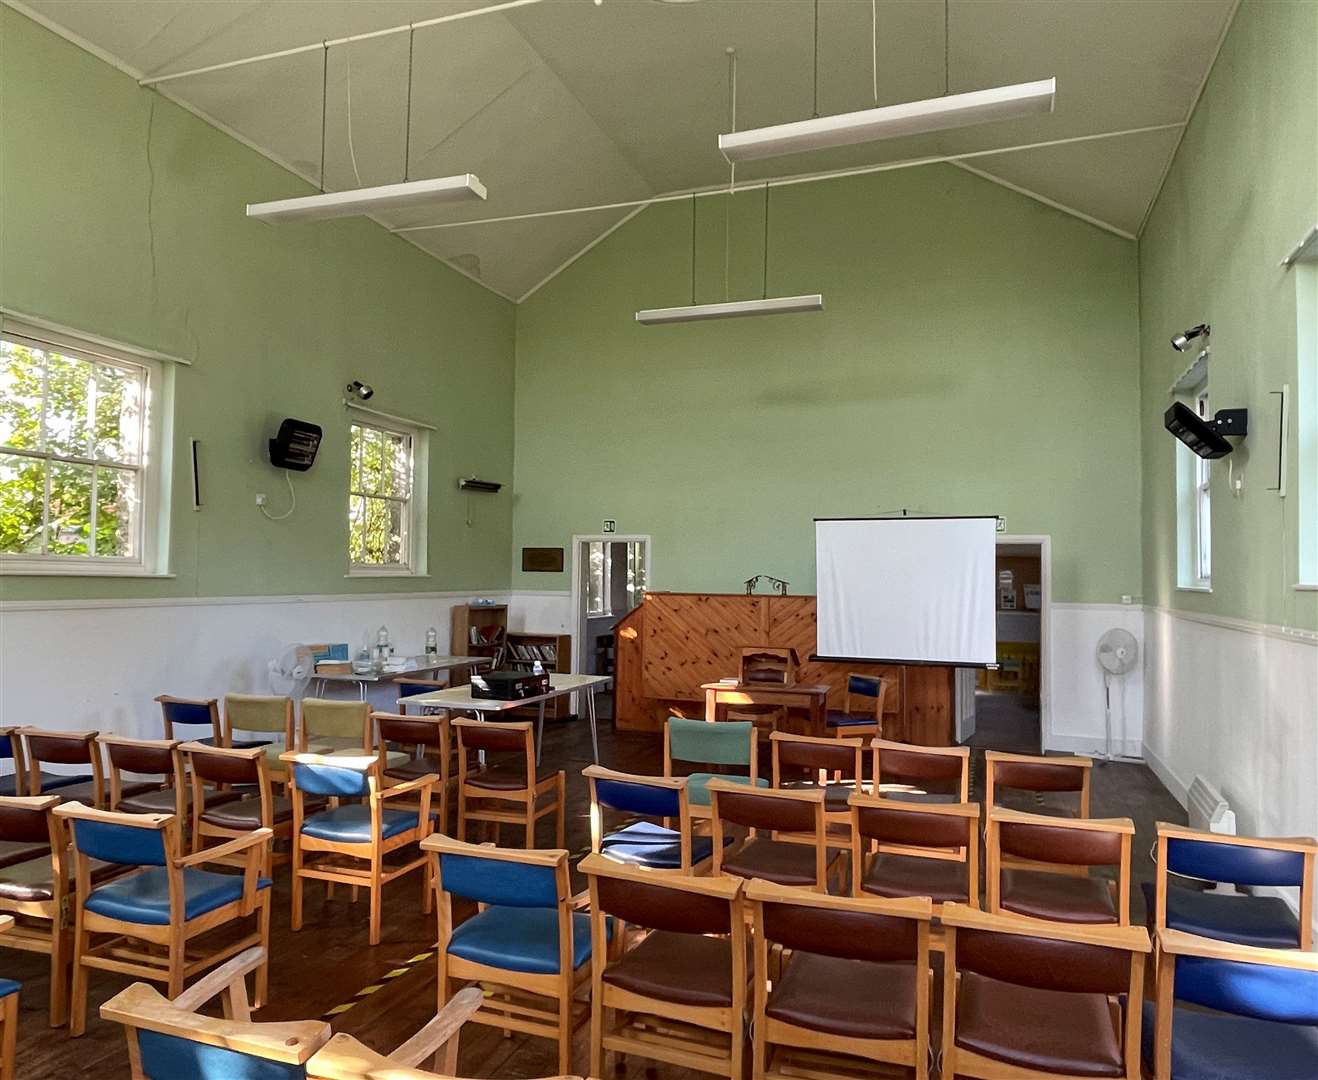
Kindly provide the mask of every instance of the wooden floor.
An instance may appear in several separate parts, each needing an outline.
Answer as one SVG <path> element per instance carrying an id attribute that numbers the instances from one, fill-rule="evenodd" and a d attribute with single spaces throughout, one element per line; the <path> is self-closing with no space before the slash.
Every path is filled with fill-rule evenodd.
<path id="1" fill-rule="evenodd" d="M 287 870 L 276 872 L 271 950 L 271 1004 L 256 1017 L 265 1020 L 320 1018 L 379 982 L 383 985 L 331 1019 L 335 1031 L 346 1031 L 378 1050 L 390 1051 L 418 1030 L 435 1013 L 435 960 L 428 953 L 437 938 L 434 916 L 422 916 L 420 876 L 413 874 L 389 886 L 385 893 L 383 940 L 376 948 L 368 947 L 365 898 L 354 905 L 343 888 L 327 903 L 319 886 L 308 886 L 305 929 L 290 932 Z M 20 1080 L 67 1080 L 78 1077 L 117 1080 L 130 1076 L 122 1028 L 100 1020 L 97 1007 L 129 982 L 106 972 L 91 974 L 87 1034 L 77 1040 L 47 1025 L 48 982 L 45 957 L 5 949 L 0 955 L 0 975 L 22 981 L 17 1073 Z M 1133 867 L 1135 882 L 1150 880 L 1154 822 L 1158 820 L 1185 821 L 1182 809 L 1148 769 L 1140 765 L 1114 764 L 1094 768 L 1092 807 L 1093 816 L 1133 816 L 1137 829 Z M 521 1078 L 548 1076 L 558 1072 L 551 1042 L 520 1035 L 504 1038 L 495 1030 L 470 1024 L 463 1033 L 459 1070 L 462 1076 Z M 568 846 L 575 860 L 589 844 L 588 791 L 579 771 L 590 761 L 589 730 L 583 722 L 547 726 L 544 759 L 568 771 Z M 601 732 L 601 753 L 604 764 L 640 773 L 660 771 L 658 736 Z M 629 1059 L 620 1076 L 658 1080 L 688 1080 L 688 1070 Z M 588 1069 L 588 1030 L 578 1030 L 575 1070 Z M 972 798 L 982 796 L 982 752 L 972 758 Z M 542 822 L 539 844 L 549 847 L 553 837 L 549 818 Z M 1131 918 L 1143 921 L 1143 902 L 1136 887 Z M 521 844 L 510 832 L 502 842 Z M 574 889 L 584 886 L 574 875 Z"/>

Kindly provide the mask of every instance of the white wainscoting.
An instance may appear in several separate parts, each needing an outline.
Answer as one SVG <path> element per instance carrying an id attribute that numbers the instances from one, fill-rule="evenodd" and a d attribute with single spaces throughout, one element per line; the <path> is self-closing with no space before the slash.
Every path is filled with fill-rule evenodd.
<path id="1" fill-rule="evenodd" d="M 347 642 L 355 649 L 372 639 L 381 624 L 387 626 L 397 653 L 421 654 L 428 626 L 437 628 L 441 650 L 448 646 L 451 607 L 476 596 L 507 600 L 506 589 L 485 592 L 181 599 L 141 601 L 13 602 L 0 605 L 0 724 L 33 725 L 69 730 L 96 729 L 137 737 L 160 737 L 159 708 L 152 699 L 161 692 L 187 697 L 221 697 L 226 691 L 268 693 L 267 663 L 290 642 Z M 370 695 L 375 708 L 393 709 L 396 696 L 384 685 Z"/>
<path id="2" fill-rule="evenodd" d="M 1097 660 L 1097 645 L 1105 630 L 1121 627 L 1134 634 L 1143 660 L 1145 654 L 1143 609 L 1137 605 L 1085 603 L 1052 603 L 1044 629 L 1043 663 L 1048 665 L 1050 700 L 1044 705 L 1044 749 L 1093 755 L 1105 752 L 1105 723 L 1103 671 Z M 1111 689 L 1112 709 L 1113 754 L 1138 758 L 1142 752 L 1146 669 L 1142 661 L 1126 676 L 1113 677 Z"/>
<path id="3" fill-rule="evenodd" d="M 1147 762 L 1182 804 L 1194 776 L 1200 775 L 1217 787 L 1235 810 L 1239 834 L 1285 836 L 1318 834 L 1318 636 L 1235 620 L 1150 608 L 1145 612 L 1148 649 L 1145 740 Z"/>

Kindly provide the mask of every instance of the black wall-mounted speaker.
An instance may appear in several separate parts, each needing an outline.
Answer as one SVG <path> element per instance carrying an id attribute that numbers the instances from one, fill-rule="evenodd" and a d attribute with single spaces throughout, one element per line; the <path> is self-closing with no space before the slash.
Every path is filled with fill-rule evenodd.
<path id="1" fill-rule="evenodd" d="M 322 436 L 322 428 L 312 423 L 286 417 L 281 423 L 277 436 L 269 441 L 270 462 L 276 467 L 302 472 L 308 470 L 314 462 Z"/>

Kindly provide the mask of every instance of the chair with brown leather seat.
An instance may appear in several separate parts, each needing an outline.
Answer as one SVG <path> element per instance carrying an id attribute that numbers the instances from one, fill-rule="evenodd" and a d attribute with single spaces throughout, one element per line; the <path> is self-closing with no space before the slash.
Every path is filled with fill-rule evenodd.
<path id="1" fill-rule="evenodd" d="M 410 715 L 372 712 L 372 721 L 375 731 L 375 744 L 381 760 L 381 785 L 386 787 L 409 782 L 427 775 L 439 777 L 432 790 L 432 798 L 438 802 L 438 824 L 441 832 L 447 832 L 450 788 L 455 784 L 450 720 L 446 715 Z M 404 760 L 398 760 L 399 754 L 390 750 L 391 746 L 403 748 Z"/>
<path id="2" fill-rule="evenodd" d="M 465 840 L 468 821 L 490 822 L 495 826 L 496 842 L 499 827 L 504 823 L 525 827 L 525 847 L 535 848 L 535 825 L 541 817 L 554 813 L 556 820 L 555 847 L 565 847 L 565 775 L 563 771 L 536 766 L 534 726 L 530 721 L 496 723 L 455 717 L 451 727 L 456 737 L 458 758 L 458 806 L 457 839 Z M 477 756 L 484 754 L 487 759 L 482 763 Z"/>
<path id="3" fill-rule="evenodd" d="M 920 746 L 876 739 L 871 742 L 874 793 L 905 801 L 955 803 L 969 802 L 969 748 L 961 746 L 947 747 Z"/>
<path id="4" fill-rule="evenodd" d="M 53 773 L 37 769 L 37 785 L 31 786 L 32 779 L 26 762 L 19 726 L 0 727 L 0 761 L 12 761 L 13 772 L 0 777 L 0 796 L 17 796 L 46 794 L 66 786 L 82 783 L 91 779 L 90 775 Z"/>
<path id="5" fill-rule="evenodd" d="M 745 1011 L 748 981 L 746 921 L 742 901 L 743 882 L 738 878 L 655 874 L 592 853 L 578 867 L 589 881 L 593 954 L 597 959 L 592 972 L 591 1077 L 603 1077 L 606 1053 L 628 1054 L 740 1080 L 744 1074 Z M 616 942 L 626 937 L 632 946 L 600 963 L 607 954 L 609 918 L 649 933 L 624 935 L 621 926 L 615 926 Z"/>
<path id="6" fill-rule="evenodd" d="M 102 808 L 106 806 L 106 787 L 103 762 L 95 731 L 56 731 L 27 727 L 19 730 L 28 769 L 26 791 L 40 791 L 42 786 L 40 765 L 47 764 L 82 766 L 89 770 L 91 776 L 76 783 L 59 786 L 51 790 L 63 801 L 75 802 Z M 139 795 L 159 786 L 148 782 L 132 782 L 122 786 L 123 795 Z"/>
<path id="7" fill-rule="evenodd" d="M 146 740 L 100 735 L 97 740 L 105 748 L 109 774 L 109 809 L 132 813 L 176 813 L 183 825 L 189 824 L 192 789 L 187 780 L 179 740 Z M 125 794 L 124 771 L 146 775 L 155 775 L 161 778 L 161 786 L 135 794 Z M 232 790 L 208 789 L 205 795 L 207 808 L 239 799 L 239 793 Z"/>
<path id="8" fill-rule="evenodd" d="M 928 1078 L 930 998 L 929 940 L 930 902 L 926 897 L 888 900 L 817 895 L 762 881 L 747 882 L 744 896 L 752 909 L 754 936 L 753 1080 L 780 1080 L 807 1075 L 817 1080 L 854 1080 L 855 1058 L 913 1068 L 916 1080 Z M 771 970 L 770 954 L 773 949 L 783 950 L 781 972 Z"/>
<path id="9" fill-rule="evenodd" d="M 828 884 L 828 870 L 832 857 L 826 843 L 823 790 L 756 789 L 717 779 L 706 785 L 711 797 L 713 853 L 712 873 L 744 878 L 756 878 L 826 893 Z M 728 823 L 749 830 L 744 842 L 725 846 Z M 792 840 L 779 838 L 779 834 L 791 834 Z"/>
<path id="10" fill-rule="evenodd" d="M 944 903 L 959 903 L 979 908 L 979 806 L 975 803 L 911 803 L 857 793 L 851 799 L 853 845 L 852 852 L 852 894 L 896 898 L 918 896 L 931 897 L 934 917 L 940 916 Z M 941 943 L 941 929 L 935 928 L 934 944 Z"/>
<path id="11" fill-rule="evenodd" d="M 825 819 L 829 845 L 850 847 L 850 813 L 848 798 L 855 792 L 865 790 L 863 775 L 864 761 L 864 741 L 858 738 L 822 738 L 774 732 L 771 736 L 772 787 L 793 790 L 821 788 L 825 794 Z"/>
<path id="12" fill-rule="evenodd" d="M 213 839 L 226 840 L 244 836 L 256 828 L 272 829 L 273 841 L 266 848 L 265 876 L 270 876 L 275 862 L 288 862 L 288 853 L 273 851 L 274 841 L 292 839 L 293 810 L 290 798 L 275 795 L 265 747 L 238 748 L 216 747 L 198 743 L 184 743 L 179 748 L 185 759 L 192 784 L 191 851 L 198 854 Z M 226 792 L 237 786 L 240 790 L 241 798 L 216 801 L 216 792 Z M 307 799 L 307 812 L 325 807 L 323 799 Z"/>
<path id="13" fill-rule="evenodd" d="M 987 751 L 985 755 L 985 806 L 990 809 L 1001 804 L 1003 789 L 1028 793 L 1035 797 L 1034 803 L 1048 816 L 1070 816 L 1085 818 L 1090 817 L 1090 782 L 1093 760 L 1082 756 L 1039 756 Z M 1043 799 L 1053 795 L 1076 796 L 1066 805 L 1044 804 Z M 1012 808 L 1032 810 L 1034 808 L 1017 806 Z"/>
<path id="14" fill-rule="evenodd" d="M 1086 1077 L 1140 1080 L 1143 965 L 1151 943 L 1143 927 L 1063 925 L 983 912 L 950 903 L 943 908 L 944 958 L 942 1076 L 1075 1080 Z"/>
<path id="15" fill-rule="evenodd" d="M 997 808 L 989 809 L 985 840 L 987 907 L 993 913 L 1008 912 L 1033 918 L 1069 923 L 1130 925 L 1130 858 L 1135 825 L 1130 818 L 1086 819 L 1051 817 Z M 1115 868 L 1116 880 L 1092 875 L 1091 868 Z"/>

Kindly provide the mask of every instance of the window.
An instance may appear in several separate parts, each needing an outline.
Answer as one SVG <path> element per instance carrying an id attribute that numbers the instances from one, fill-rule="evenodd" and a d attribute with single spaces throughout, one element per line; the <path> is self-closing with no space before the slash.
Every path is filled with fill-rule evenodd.
<path id="1" fill-rule="evenodd" d="M 163 425 L 153 414 L 163 402 L 161 368 L 156 363 L 7 321 L 0 339 L 0 568 L 9 573 L 125 574 L 158 572 L 157 553 L 168 549 L 162 534 L 159 451 L 151 442 Z"/>
<path id="2" fill-rule="evenodd" d="M 1180 588 L 1205 590 L 1211 587 L 1211 460 L 1200 457 L 1182 444 L 1176 443 L 1178 503 L 1177 524 L 1178 546 L 1178 584 Z M 1200 417 L 1211 418 L 1206 367 L 1196 384 L 1184 395 L 1184 400 Z"/>
<path id="3" fill-rule="evenodd" d="M 634 541 L 589 541 L 587 545 L 586 592 L 586 614 L 590 617 L 603 617 L 625 614 L 639 604 L 645 588 L 645 552 L 641 543 Z"/>
<path id="4" fill-rule="evenodd" d="M 354 420 L 350 426 L 349 538 L 350 565 L 352 574 L 424 574 L 424 487 L 420 465 L 424 461 L 425 434 L 392 421 L 386 425 Z"/>

